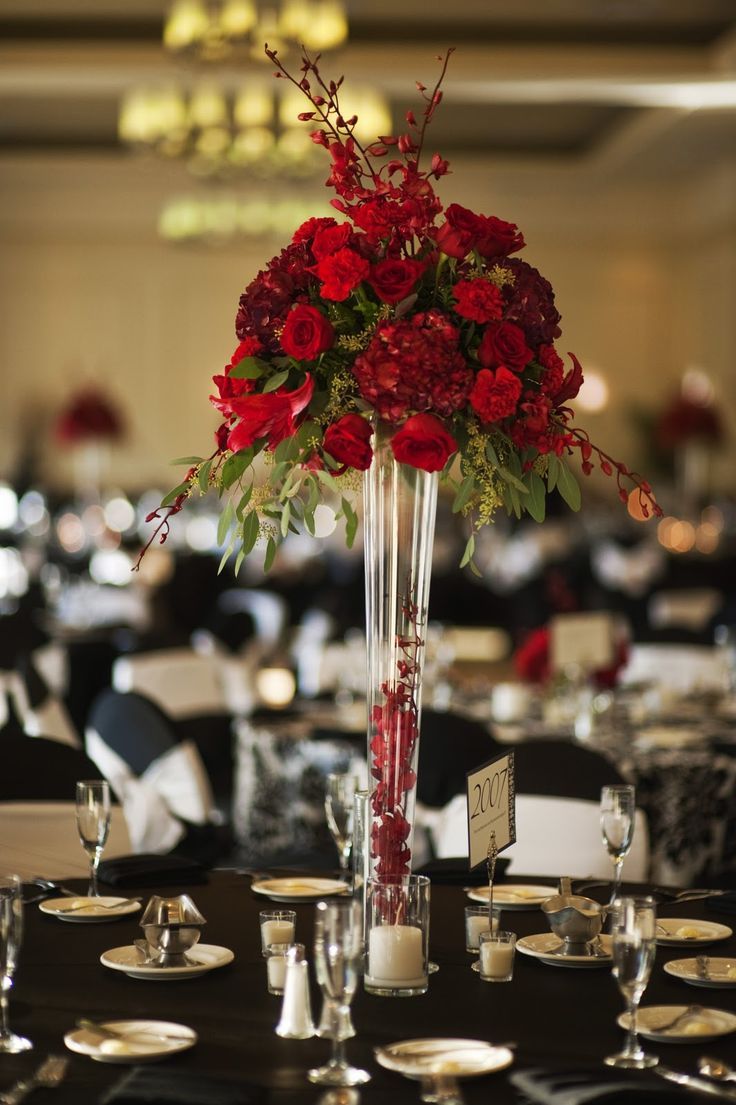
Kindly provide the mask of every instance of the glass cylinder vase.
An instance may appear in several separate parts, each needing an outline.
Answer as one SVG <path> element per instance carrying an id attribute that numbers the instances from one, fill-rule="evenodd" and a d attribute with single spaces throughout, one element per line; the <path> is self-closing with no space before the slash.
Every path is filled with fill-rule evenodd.
<path id="1" fill-rule="evenodd" d="M 364 545 L 366 604 L 368 741 L 371 831 L 371 876 L 395 876 L 410 874 L 421 708 L 421 687 L 439 476 L 396 461 L 391 449 L 389 428 L 379 423 L 375 425 L 373 462 L 364 477 Z"/>

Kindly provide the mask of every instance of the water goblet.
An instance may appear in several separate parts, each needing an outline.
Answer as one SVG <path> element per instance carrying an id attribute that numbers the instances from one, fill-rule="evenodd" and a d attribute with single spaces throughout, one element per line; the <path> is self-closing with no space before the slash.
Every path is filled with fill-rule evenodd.
<path id="1" fill-rule="evenodd" d="M 616 899 L 611 908 L 612 924 L 612 971 L 626 1002 L 628 1018 L 628 1031 L 625 1045 L 621 1052 L 606 1057 L 604 1062 L 612 1067 L 642 1069 L 658 1064 L 658 1057 L 644 1052 L 640 1045 L 637 1034 L 637 1016 L 639 1003 L 649 981 L 656 950 L 656 907 L 653 897 L 624 897 Z"/>
<path id="2" fill-rule="evenodd" d="M 620 893 L 623 862 L 631 847 L 634 830 L 635 808 L 635 787 L 631 785 L 610 785 L 602 787 L 600 803 L 600 822 L 603 841 L 613 864 L 613 882 L 610 902 L 613 903 Z"/>
<path id="3" fill-rule="evenodd" d="M 350 1066 L 346 1060 L 344 1041 L 352 1031 L 349 1012 L 362 967 L 363 940 L 361 906 L 356 900 L 321 902 L 316 905 L 314 955 L 316 976 L 325 1000 L 334 1012 L 331 1022 L 332 1055 L 324 1066 L 308 1070 L 309 1082 L 331 1086 L 355 1086 L 369 1081 L 371 1076 L 367 1071 Z"/>
<path id="4" fill-rule="evenodd" d="M 325 792 L 325 809 L 328 826 L 338 851 L 340 869 L 342 873 L 347 872 L 351 853 L 353 828 L 355 794 L 358 788 L 358 779 L 352 774 L 327 774 Z"/>
<path id="5" fill-rule="evenodd" d="M 33 1048 L 31 1040 L 11 1032 L 8 1017 L 9 992 L 12 987 L 18 955 L 22 939 L 23 916 L 22 885 L 20 878 L 15 874 L 0 875 L 0 1009 L 1 1013 L 0 1034 L 0 1053 L 17 1053 Z"/>
<path id="6" fill-rule="evenodd" d="M 83 780 L 76 783 L 76 818 L 80 841 L 88 856 L 90 871 L 89 897 L 98 897 L 97 872 L 101 855 L 109 833 L 111 813 L 111 801 L 109 783 L 103 780 Z"/>

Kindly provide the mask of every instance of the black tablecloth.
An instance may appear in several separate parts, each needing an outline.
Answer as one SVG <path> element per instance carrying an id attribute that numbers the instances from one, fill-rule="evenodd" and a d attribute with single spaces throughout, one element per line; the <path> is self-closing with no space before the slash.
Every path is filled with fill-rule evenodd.
<path id="1" fill-rule="evenodd" d="M 258 927 L 258 910 L 279 907 L 249 890 L 249 878 L 231 871 L 214 873 L 207 885 L 180 889 L 191 894 L 207 920 L 203 941 L 232 948 L 236 958 L 231 965 L 185 981 L 138 981 L 103 967 L 98 960 L 104 950 L 131 943 L 140 934 L 136 915 L 100 925 L 63 922 L 40 913 L 35 905 L 27 907 L 25 940 L 11 1004 L 11 1026 L 31 1037 L 36 1047 L 31 1054 L 0 1057 L 0 1091 L 34 1068 L 46 1053 L 64 1051 L 63 1036 L 81 1015 L 93 1018 L 152 1017 L 186 1023 L 200 1034 L 197 1046 L 164 1062 L 179 1071 L 212 1072 L 268 1086 L 270 1102 L 294 1105 L 316 1102 L 321 1091 L 306 1082 L 306 1070 L 327 1060 L 330 1044 L 325 1040 L 287 1041 L 273 1032 L 280 1012 L 280 999 L 268 995 Z M 375 1045 L 418 1036 L 462 1036 L 517 1043 L 515 1067 L 596 1068 L 604 1055 L 620 1048 L 623 1034 L 614 1023 L 624 1004 L 608 968 L 585 970 L 551 967 L 519 954 L 511 984 L 485 984 L 470 970 L 471 957 L 464 952 L 463 907 L 468 901 L 460 886 L 434 886 L 432 891 L 431 956 L 441 966 L 424 997 L 388 999 L 357 993 L 353 1010 L 357 1038 L 347 1042 L 348 1058 L 372 1071 L 373 1081 L 360 1092 L 363 1104 L 419 1101 L 419 1086 L 379 1067 L 371 1054 Z M 662 963 L 694 952 L 661 947 L 644 1004 L 705 1004 L 736 1012 L 736 990 L 694 989 L 663 973 Z M 95 1103 L 126 1070 L 73 1054 L 67 1081 L 54 1094 L 55 1105 Z M 734 1059 L 734 1035 L 703 1045 L 646 1045 L 671 1066 L 692 1071 L 702 1051 Z M 467 1103 L 504 1105 L 521 1101 L 504 1072 L 463 1083 Z M 540 910 L 504 913 L 504 924 L 521 935 L 548 931 Z M 704 901 L 681 906 L 661 906 L 661 916 L 713 919 L 731 924 L 727 915 L 710 913 Z M 313 905 L 297 905 L 297 938 L 311 948 Z M 705 949 L 712 955 L 736 955 L 736 937 Z M 312 1011 L 318 1016 L 321 1002 L 315 986 Z"/>

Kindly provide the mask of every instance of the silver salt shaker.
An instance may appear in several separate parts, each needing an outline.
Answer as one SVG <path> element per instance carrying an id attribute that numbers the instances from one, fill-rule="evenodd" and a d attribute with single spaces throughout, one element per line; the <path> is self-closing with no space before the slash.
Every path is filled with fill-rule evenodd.
<path id="1" fill-rule="evenodd" d="M 281 1016 L 275 1031 L 280 1037 L 292 1039 L 307 1039 L 315 1035 L 315 1028 L 312 1016 L 308 974 L 308 963 L 305 957 L 305 946 L 301 944 L 291 944 L 286 955 L 287 962 Z"/>

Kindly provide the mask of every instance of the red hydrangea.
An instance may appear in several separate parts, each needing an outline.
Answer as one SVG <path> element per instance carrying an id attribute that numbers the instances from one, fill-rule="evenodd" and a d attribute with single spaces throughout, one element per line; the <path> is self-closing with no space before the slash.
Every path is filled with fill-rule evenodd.
<path id="1" fill-rule="evenodd" d="M 513 284 L 505 286 L 506 306 L 504 316 L 506 320 L 517 323 L 525 333 L 527 343 L 534 348 L 542 344 L 551 344 L 561 333 L 559 325 L 561 317 L 555 306 L 555 297 L 551 284 L 532 266 L 518 258 L 507 258 L 502 265 L 513 277 Z"/>

